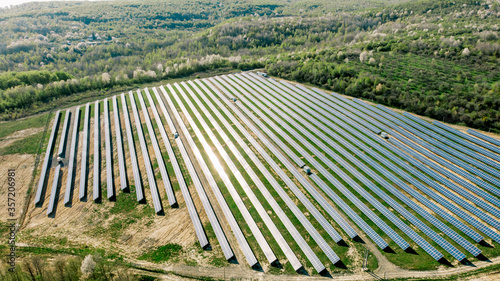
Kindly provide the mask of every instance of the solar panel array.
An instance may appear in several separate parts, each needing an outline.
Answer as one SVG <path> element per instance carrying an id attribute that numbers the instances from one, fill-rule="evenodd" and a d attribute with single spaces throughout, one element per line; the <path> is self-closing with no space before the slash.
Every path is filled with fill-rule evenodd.
<path id="1" fill-rule="evenodd" d="M 328 94 L 318 89 L 264 78 L 251 72 L 221 76 L 140 90 L 112 97 L 112 111 L 107 98 L 85 106 L 66 110 L 63 126 L 59 128 L 62 113 L 58 110 L 52 126 L 34 202 L 37 208 L 44 205 L 46 187 L 52 176 L 46 214 L 52 218 L 56 216 L 63 171 L 68 168 L 65 184 L 63 205 L 72 207 L 75 178 L 80 177 L 78 199 L 86 201 L 88 180 L 94 181 L 91 196 L 96 203 L 101 200 L 101 165 L 106 166 L 106 193 L 109 201 L 119 200 L 121 192 L 135 192 L 139 203 L 147 203 L 143 185 L 150 188 L 152 205 L 158 215 L 165 215 L 162 200 L 163 196 L 173 208 L 186 208 L 201 248 L 209 250 L 211 244 L 199 215 L 204 210 L 219 246 L 228 261 L 244 257 L 250 267 L 259 268 L 260 254 L 270 266 L 277 266 L 286 258 L 295 271 L 301 271 L 307 263 L 319 273 L 325 272 L 329 265 L 343 264 L 335 248 L 345 244 L 345 240 L 367 237 L 383 251 L 392 251 L 390 244 L 397 245 L 402 251 L 413 252 L 416 245 L 436 260 L 452 258 L 461 261 L 481 255 L 484 243 L 500 243 L 500 141 L 492 136 L 469 130 L 461 131 L 436 121 L 430 122 L 409 113 L 400 113 L 380 105 L 374 106 L 357 99 L 350 99 L 335 93 Z M 81 150 L 79 144 L 81 115 L 84 115 Z M 114 191 L 115 177 L 120 177 L 120 191 Z M 89 142 L 93 139 L 93 158 L 89 159 Z M 175 177 L 180 189 L 175 191 L 171 182 Z M 105 161 L 101 164 L 101 148 L 105 150 Z M 197 195 L 191 195 L 189 181 L 194 188 Z M 157 187 L 157 181 L 163 182 L 164 190 Z M 199 197 L 200 206 L 196 205 L 193 196 Z M 177 199 L 182 197 L 185 204 L 178 205 Z M 104 129 L 104 148 L 100 137 Z M 173 173 L 167 172 L 167 165 L 171 165 Z M 138 162 L 137 153 L 142 155 L 142 162 Z M 102 113 L 104 126 L 99 125 Z M 91 120 L 95 131 L 90 132 Z M 142 179 L 141 168 L 147 175 Z M 131 164 L 129 176 L 126 165 Z M 59 150 L 53 155 L 56 144 Z M 105 107 L 100 111 L 101 101 Z"/>

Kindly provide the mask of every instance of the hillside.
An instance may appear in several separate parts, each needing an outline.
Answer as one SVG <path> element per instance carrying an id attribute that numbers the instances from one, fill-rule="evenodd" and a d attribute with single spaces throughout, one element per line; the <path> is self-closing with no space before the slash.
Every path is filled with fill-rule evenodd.
<path id="1" fill-rule="evenodd" d="M 499 79 L 498 62 L 500 50 L 498 31 L 499 1 L 454 1 L 344 1 L 276 1 L 221 3 L 217 6 L 201 1 L 194 10 L 191 2 L 183 1 L 170 4 L 155 2 L 140 5 L 133 2 L 73 3 L 39 3 L 0 12 L 3 27 L 0 34 L 5 39 L 0 44 L 0 71 L 6 71 L 0 78 L 0 113 L 4 119 L 16 118 L 53 108 L 48 101 L 60 100 L 64 101 L 87 96 L 102 89 L 131 89 L 134 84 L 188 75 L 196 72 L 214 69 L 247 69 L 265 67 L 274 75 L 316 85 L 353 96 L 363 97 L 437 119 L 487 130 L 499 131 Z M 44 71 L 60 71 L 57 76 L 49 77 Z M 92 7 L 98 7 L 96 15 Z"/>

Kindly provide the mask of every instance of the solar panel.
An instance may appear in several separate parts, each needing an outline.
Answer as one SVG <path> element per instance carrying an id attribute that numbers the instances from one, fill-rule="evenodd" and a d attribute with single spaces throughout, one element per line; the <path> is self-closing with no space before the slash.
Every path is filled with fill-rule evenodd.
<path id="1" fill-rule="evenodd" d="M 34 202 L 36 207 L 41 207 L 42 202 L 42 196 L 44 192 L 49 165 L 51 163 L 52 155 L 55 143 L 55 138 L 57 134 L 58 129 L 61 115 L 61 111 L 57 111 L 53 124 L 51 133 L 45 154 L 44 162 L 43 162 L 36 194 Z"/>
<path id="2" fill-rule="evenodd" d="M 316 241 L 320 245 L 324 245 L 328 246 L 306 218 L 281 187 L 273 178 L 254 154 L 248 146 L 245 151 L 250 155 L 256 164 L 261 166 L 260 168 L 273 187 L 306 229 Z M 292 190 L 299 198 L 304 203 L 306 199 L 300 192 L 294 184 L 281 169 L 278 165 L 241 125 L 220 103 L 210 92 L 206 92 L 219 106 L 231 120 L 236 127 L 244 134 L 247 139 L 280 177 Z M 274 147 L 261 133 L 257 130 L 253 126 L 239 110 L 232 104 L 215 88 L 211 87 L 233 111 L 258 137 L 282 162 L 288 169 L 296 170 Z M 317 258 L 313 254 L 307 244 L 298 233 L 293 236 L 301 242 L 297 243 L 302 247 L 307 247 L 306 255 L 308 255 L 309 260 L 314 264 L 322 266 Z M 227 95 L 230 94 L 215 80 L 211 79 L 211 83 L 205 80 L 206 83 L 210 85 L 212 83 L 217 86 Z M 285 226 L 288 220 L 285 215 L 283 217 Z M 244 148 L 246 145 L 240 138 L 240 143 Z M 226 128 L 230 129 L 232 125 L 226 124 Z M 239 138 L 235 132 L 232 137 Z M 269 193 L 268 198 L 273 199 Z M 349 230 L 348 233 L 354 232 Z M 386 243 L 383 248 L 387 247 Z M 313 259 L 309 256 L 313 255 Z M 320 272 L 322 270 L 316 269 Z"/>
<path id="3" fill-rule="evenodd" d="M 184 104 L 186 103 L 201 126 L 210 139 L 236 179 L 257 211 L 268 227 L 270 232 L 274 224 L 270 219 L 266 221 L 263 217 L 268 217 L 266 212 L 252 191 L 250 187 L 229 156 L 211 129 L 186 95 L 186 90 L 190 95 L 194 94 L 184 81 L 180 85 L 176 84 L 180 94 L 185 99 L 183 103 L 177 94 L 173 91 L 172 95 L 179 105 L 189 123 L 206 151 L 209 150 L 208 154 L 219 175 L 223 180 L 230 194 L 244 218 L 247 225 L 253 234 L 267 259 L 269 264 L 273 264 L 277 261 L 276 257 L 243 201 L 220 162 L 201 132 L 201 131 Z M 248 166 L 246 171 L 251 170 Z M 230 144 L 227 140 L 225 144 Z M 185 89 L 182 90 L 181 85 Z"/>
<path id="4" fill-rule="evenodd" d="M 71 139 L 70 154 L 68 164 L 68 170 L 66 184 L 64 203 L 65 206 L 69 207 L 72 198 L 74 183 L 74 177 L 76 158 L 78 147 L 79 126 L 80 122 L 80 107 L 78 106 L 75 110 L 75 116 L 73 124 L 73 131 Z"/>
<path id="5" fill-rule="evenodd" d="M 452 155 L 435 147 L 407 132 L 403 130 L 396 125 L 390 121 L 382 117 L 383 116 L 388 118 L 393 119 L 382 111 L 377 108 L 373 107 L 358 100 L 354 99 L 354 100 L 358 105 L 362 105 L 366 108 L 370 108 L 372 111 L 365 109 L 365 113 L 374 118 L 385 124 L 387 124 L 400 133 L 406 137 L 412 140 L 416 143 L 424 147 L 447 160 L 486 180 L 495 185 L 500 186 L 500 181 L 493 177 L 466 163 L 457 157 L 453 156 L 455 153 L 451 150 Z M 477 164 L 478 162 L 468 158 L 468 162 L 473 162 Z M 374 114 L 376 112 L 382 115 Z"/>
<path id="6" fill-rule="evenodd" d="M 423 170 L 434 178 L 441 182 L 465 197 L 469 198 L 482 207 L 496 215 L 498 211 L 495 209 L 491 209 L 491 206 L 487 204 L 481 199 L 477 198 L 476 195 L 479 195 L 494 204 L 500 206 L 500 200 L 492 196 L 480 189 L 459 178 L 453 174 L 447 171 L 438 165 L 428 161 L 422 161 L 431 166 L 435 169 L 441 171 L 454 180 L 460 183 L 465 186 L 475 194 L 472 194 L 453 184 L 443 177 L 437 174 L 425 166 L 415 162 L 410 157 L 406 161 L 411 161 L 414 165 L 418 165 L 419 169 Z M 379 141 L 380 144 L 384 146 L 389 150 L 392 148 L 383 141 Z M 362 132 L 363 128 L 351 122 L 351 126 L 355 127 Z M 338 117 L 340 122 L 343 122 L 340 120 L 346 118 L 338 115 L 340 114 L 332 112 L 332 114 Z M 333 108 L 335 108 L 343 113 L 345 112 L 339 107 L 333 103 Z M 363 138 L 362 136 L 354 132 L 354 134 L 357 134 L 359 138 Z M 322 101 L 319 105 L 321 106 L 326 101 Z M 311 92 L 310 95 L 314 95 L 316 93 Z M 372 142 L 368 142 L 366 143 L 372 145 Z M 327 100 L 326 104 L 331 105 Z M 361 123 L 359 120 L 355 122 Z M 406 168 L 410 166 L 405 165 Z M 377 141 L 380 139 L 376 139 Z"/>
<path id="7" fill-rule="evenodd" d="M 106 97 L 104 100 L 104 113 L 105 135 L 105 141 L 106 165 L 107 187 L 107 198 L 112 201 L 116 201 L 116 197 L 114 187 L 113 173 L 112 152 L 111 133 L 111 129 L 109 117 L 109 107 L 108 100 Z"/>
<path id="8" fill-rule="evenodd" d="M 284 191 L 278 183 L 259 159 L 245 142 L 219 112 L 221 110 L 230 118 L 233 123 L 261 154 L 272 168 L 279 169 L 274 161 L 264 150 L 251 136 L 232 115 L 209 91 L 200 81 L 195 81 L 197 85 L 203 89 L 219 106 L 218 110 L 213 110 L 214 113 L 223 124 L 240 146 L 264 175 L 273 188 L 278 191 L 278 194 L 284 194 L 284 201 L 294 214 L 297 214 L 297 217 L 302 224 L 307 224 L 306 229 L 313 229 L 310 224 L 302 213 Z M 251 169 L 244 169 L 249 171 L 249 174 L 253 179 L 259 189 L 299 246 L 313 264 L 320 264 L 320 262 L 312 250 L 307 244 L 295 227 L 259 178 Z M 247 163 L 235 146 L 229 145 L 232 152 L 244 163 Z M 198 93 L 209 107 L 213 109 L 217 108 L 199 90 Z M 209 112 L 204 111 L 206 116 L 210 118 L 215 127 L 217 126 L 215 121 Z M 197 97 L 193 96 L 195 102 L 203 106 Z M 232 109 L 237 110 L 230 102 L 226 102 Z M 212 87 L 214 92 L 218 92 L 219 96 L 222 95 L 218 90 Z M 217 131 L 223 132 L 222 128 L 218 127 Z M 195 85 L 191 81 L 190 84 Z M 243 165 L 248 167 L 248 164 Z"/>
<path id="9" fill-rule="evenodd" d="M 318 221 L 334 240 L 338 242 L 341 238 L 338 234 L 325 219 L 308 200 L 306 200 L 301 191 L 297 188 L 293 182 L 286 178 L 287 185 L 292 186 L 296 190 L 294 192 L 308 209 L 315 217 Z M 327 212 L 334 218 L 335 218 L 342 223 L 342 221 L 335 211 L 331 207 L 311 185 L 303 178 L 299 172 L 297 172 L 295 167 L 288 166 L 290 171 L 295 177 L 311 194 L 321 205 L 325 207 Z M 278 137 L 271 133 L 271 139 L 279 139 Z M 218 81 L 226 85 L 224 86 L 230 86 L 223 80 Z M 286 162 L 283 157 L 281 155 L 280 160 L 282 162 Z M 242 90 L 240 86 L 232 84 L 240 90 Z M 270 149 L 277 151 L 271 144 Z M 263 130 L 270 132 L 267 128 Z"/>
<path id="10" fill-rule="evenodd" d="M 416 129 L 422 130 L 424 128 L 426 130 L 422 131 L 428 135 L 436 135 L 433 133 L 438 133 L 446 138 L 438 138 L 443 142 L 453 147 L 460 145 L 462 149 L 466 150 L 470 153 L 480 153 L 488 157 L 497 161 L 500 161 L 500 156 L 477 145 L 464 140 L 464 139 L 459 137 L 444 130 L 437 126 L 435 126 L 407 112 L 404 112 L 403 115 L 409 119 L 421 126 Z M 466 136 L 473 139 L 473 138 L 464 134 Z M 475 152 L 471 151 L 475 149 Z"/>
<path id="11" fill-rule="evenodd" d="M 79 192 L 79 198 L 82 202 L 87 196 L 87 188 L 88 168 L 89 146 L 89 140 L 90 132 L 89 134 L 90 118 L 90 103 L 87 103 L 85 113 L 84 119 L 83 136 L 82 153 L 81 166 L 80 187 Z"/>
<path id="12" fill-rule="evenodd" d="M 450 206 L 451 210 L 455 210 L 457 214 L 476 227 L 495 240 L 499 238 L 498 234 L 497 234 L 490 229 L 485 226 L 459 209 L 455 207 L 445 200 L 441 200 L 441 203 Z M 476 234 L 475 233 L 473 237 L 469 234 L 474 233 L 469 230 L 462 230 L 477 241 L 481 241 L 481 237 Z M 414 164 L 416 164 L 412 158 L 402 154 L 397 154 L 403 157 L 408 161 Z M 384 145 L 390 149 L 385 142 L 378 138 L 374 138 L 381 144 Z M 389 154 L 386 154 L 387 157 L 390 157 L 393 161 L 397 162 L 398 160 Z M 407 164 L 403 162 L 398 161 L 404 165 L 407 169 L 411 170 Z M 364 139 L 365 141 L 373 146 L 377 146 L 368 140 L 368 139 Z M 432 192 L 427 190 L 427 193 L 432 196 L 436 196 Z M 371 149 L 365 148 L 366 152 L 370 153 Z M 395 141 L 392 138 L 388 141 Z M 478 214 L 483 215 L 482 212 Z M 398 174 L 402 173 L 398 171 Z M 446 215 L 446 213 L 443 214 Z"/>
<path id="13" fill-rule="evenodd" d="M 388 113 L 390 116 L 394 117 L 393 121 L 397 121 L 399 125 L 404 124 L 404 128 L 419 136 L 424 140 L 443 150 L 451 153 L 455 153 L 456 156 L 462 158 L 473 158 L 484 163 L 477 162 L 478 163 L 481 164 L 480 168 L 483 169 L 489 168 L 485 171 L 489 171 L 491 167 L 496 168 L 500 168 L 500 164 L 498 162 L 483 156 L 459 144 L 453 142 L 430 131 L 424 127 L 408 118 L 389 109 L 378 104 L 377 107 Z M 496 173 L 493 169 L 490 173 L 494 175 L 500 175 L 500 173 Z M 488 166 L 484 165 L 483 163 L 487 164 Z M 472 164 L 476 163 L 475 161 Z"/>
<path id="14" fill-rule="evenodd" d="M 207 249 L 209 245 L 208 239 L 191 196 L 175 154 L 169 140 L 162 121 L 159 114 L 154 101 L 149 91 L 146 91 L 146 95 L 154 116 L 156 123 L 161 135 L 171 163 L 181 191 L 192 222 L 194 226 L 196 234 L 200 243 L 200 245 L 203 249 Z M 162 110 L 165 109 L 164 114 L 168 114 L 163 104 L 156 88 L 152 88 L 154 93 Z"/>
<path id="15" fill-rule="evenodd" d="M 409 246 L 409 244 L 374 214 L 365 205 L 361 203 L 357 197 L 345 189 L 341 191 L 346 195 L 349 194 L 349 199 L 358 206 L 357 207 L 364 211 L 384 232 L 403 249 L 407 249 Z M 273 123 L 258 109 L 250 103 L 247 100 L 244 95 L 237 94 L 239 99 L 244 104 L 250 107 L 255 113 L 269 124 Z M 328 178 L 330 182 L 334 182 L 337 188 L 341 188 L 342 184 L 335 179 L 335 177 L 330 177 L 332 178 Z M 304 150 L 300 146 L 292 140 L 289 144 L 299 151 Z M 301 153 L 303 157 L 312 158 L 307 160 L 311 163 L 317 162 L 308 154 L 304 151 L 305 152 Z M 372 202 L 376 205 L 375 207 L 381 208 L 383 212 L 385 207 L 380 204 L 376 202 Z M 317 158 L 324 157 L 323 153 L 315 153 Z M 262 108 L 268 108 L 261 104 L 257 101 L 254 102 Z M 270 117 L 276 120 L 281 120 L 274 114 Z M 317 169 L 324 169 L 319 165 L 312 165 Z M 320 171 L 325 178 L 329 172 L 325 171 L 324 173 Z M 331 167 L 338 175 L 339 173 L 337 172 L 338 166 L 337 168 L 334 164 L 335 168 Z M 284 134 L 282 129 L 277 130 L 280 135 Z M 255 92 L 247 87 L 247 93 Z M 283 127 L 287 127 L 288 125 L 281 123 L 279 124 Z M 387 215 L 391 217 L 394 215 L 388 211 Z M 308 142 L 303 139 L 302 144 L 304 145 Z M 224 76 L 221 76 L 228 81 L 230 81 L 230 79 Z M 289 129 L 290 133 L 294 130 Z M 349 180 L 353 181 L 349 177 L 348 181 Z M 340 173 L 344 173 L 341 170 Z M 248 115 L 251 116 L 256 117 L 252 115 Z M 294 135 L 296 138 L 298 137 Z M 308 147 L 310 150 L 312 149 Z"/>
<path id="16" fill-rule="evenodd" d="M 498 154 L 500 154 L 500 147 L 495 146 L 480 139 L 471 136 L 458 130 L 457 130 L 435 120 L 434 120 L 431 127 L 440 129 L 441 130 L 446 132 L 451 135 L 455 135 L 460 138 L 467 140 L 477 145 L 481 146 L 494 152 Z M 468 129 L 467 132 L 471 133 L 472 130 Z M 485 140 L 490 137 L 486 136 Z M 495 139 L 491 138 L 494 141 L 491 143 L 494 143 Z M 500 145 L 500 141 L 499 140 L 498 145 Z M 473 132 L 472 135 L 474 135 Z"/>
<path id="17" fill-rule="evenodd" d="M 341 119 L 335 117 L 338 113 L 334 111 L 321 109 L 320 106 L 326 109 L 325 101 L 316 100 L 314 93 L 302 94 L 308 99 L 302 98 L 302 103 L 292 97 L 298 96 L 289 91 L 287 93 L 291 100 L 295 100 L 297 104 L 307 104 L 306 111 L 315 116 L 316 119 L 321 120 L 326 124 L 328 124 L 331 129 L 324 129 L 330 138 L 335 139 L 354 152 L 361 158 L 412 195 L 417 198 L 433 210 L 440 214 L 445 218 L 454 220 L 455 224 L 459 223 L 458 227 L 464 232 L 475 233 L 475 236 L 471 235 L 478 243 L 483 238 L 461 223 L 433 204 L 417 192 L 409 188 L 397 178 L 390 174 L 383 168 L 349 143 L 343 140 L 341 136 L 353 143 L 394 171 L 396 175 L 409 176 L 399 169 L 361 142 L 354 138 L 344 131 L 344 129 L 355 135 L 373 148 L 381 152 L 387 157 L 393 161 L 398 162 L 396 158 L 378 145 L 355 131 L 341 120 L 348 120 L 345 116 Z M 459 243 L 463 243 L 464 247 L 470 249 L 475 256 L 479 254 L 479 250 L 446 226 L 436 219 L 410 200 L 389 185 L 381 178 L 374 173 L 374 178 L 404 202 L 452 238 Z M 335 145 L 335 149 L 350 158 L 350 153 Z M 324 116 L 327 116 L 341 126 L 341 128 L 334 124 L 325 120 Z M 312 108 L 324 115 L 322 116 L 313 112 Z M 358 167 L 364 167 L 355 159 L 351 162 L 358 162 Z M 350 122 L 350 126 L 357 127 L 356 123 Z M 312 102 L 316 102 L 319 106 L 314 105 Z M 320 128 L 325 126 L 318 125 Z M 362 169 L 366 171 L 366 167 Z"/>
<path id="18" fill-rule="evenodd" d="M 50 215 L 54 215 L 54 213 L 57 203 L 59 195 L 59 191 L 58 188 L 59 188 L 61 164 L 58 164 L 55 170 L 54 175 L 51 193 L 49 203 L 47 210 L 47 215 L 52 216 Z"/>
<path id="19" fill-rule="evenodd" d="M 444 248 L 446 249 L 458 259 L 461 260 L 466 257 L 454 247 L 438 235 L 410 213 L 403 207 L 397 203 L 365 178 L 340 157 L 336 156 L 334 152 L 323 145 L 319 141 L 315 141 L 314 137 L 310 136 L 309 138 L 325 152 L 332 157 L 358 179 L 368 186 L 383 199 L 420 229 Z M 300 118 L 295 112 L 300 112 L 302 118 L 306 117 L 308 118 L 302 120 L 308 120 L 312 122 L 313 119 L 306 113 L 294 106 L 289 104 L 289 102 L 283 99 L 278 100 L 263 92 L 261 92 L 262 96 L 273 102 L 281 108 L 285 108 L 282 103 L 287 104 L 290 108 L 294 108 L 294 112 L 288 114 L 299 120 Z M 362 167 L 362 170 L 368 173 L 380 183 L 384 184 L 386 182 L 376 174 L 372 172 L 363 164 L 354 158 L 348 153 L 337 145 L 334 150 L 341 152 L 339 153 L 349 158 L 352 162 L 356 163 L 358 167 Z M 311 131 L 315 132 L 317 136 L 322 136 L 325 141 L 328 138 L 308 124 L 307 124 Z M 414 233 L 410 233 L 410 235 L 418 243 L 427 243 L 423 239 L 412 235 Z M 294 128 L 298 128 L 306 135 L 306 131 L 302 130 L 297 123 L 288 119 L 290 124 L 295 124 Z M 287 95 L 287 94 L 275 87 L 271 86 L 269 87 L 273 90 L 282 94 Z M 280 116 L 284 116 L 284 112 L 280 110 L 275 110 Z M 332 131 L 328 131 L 329 135 L 333 133 Z M 316 156 L 321 153 L 314 152 Z M 412 201 L 408 200 L 405 202 L 413 203 Z M 267 88 L 269 93 L 273 92 Z M 375 200 L 369 202 L 372 202 L 376 204 Z M 385 184 L 386 187 L 391 185 Z M 400 199 L 403 199 L 400 195 Z M 319 126 L 319 124 L 314 124 Z"/>
<path id="20" fill-rule="evenodd" d="M 468 133 L 473 135 L 477 137 L 487 141 L 498 146 L 500 146 L 500 141 L 498 140 L 488 136 L 475 131 L 470 129 L 467 130 Z"/>
<path id="21" fill-rule="evenodd" d="M 358 105 L 336 94 L 334 98 L 333 95 L 328 95 L 317 89 L 312 89 L 319 95 L 326 100 L 334 102 L 335 104 L 344 107 L 338 110 L 344 113 L 354 112 L 357 115 L 351 114 L 349 116 L 350 118 L 356 121 L 364 126 L 370 122 L 374 122 L 374 118 L 367 115 L 358 109 Z M 466 172 L 460 168 L 441 158 L 434 154 L 422 149 L 418 146 L 415 146 L 412 148 L 424 154 L 428 157 L 444 166 L 449 169 L 450 169 L 471 181 L 481 187 L 499 196 L 500 196 L 500 190 L 486 182 Z M 309 91 L 301 85 L 297 85 L 297 87 L 307 91 Z"/>
<path id="22" fill-rule="evenodd" d="M 137 90 L 137 94 L 148 131 L 148 134 L 156 157 L 156 161 L 158 165 L 164 186 L 170 206 L 174 207 L 178 206 L 169 177 L 158 142 L 156 138 L 155 131 L 152 125 L 148 110 L 140 90 Z M 148 88 L 145 88 L 145 92 L 149 92 Z"/>
<path id="23" fill-rule="evenodd" d="M 68 134 L 69 127 L 71 116 L 71 112 L 69 108 L 66 112 L 65 117 L 65 118 L 62 129 L 61 137 L 59 142 L 59 146 L 57 155 L 60 157 L 64 157 L 65 155 L 66 145 Z"/>

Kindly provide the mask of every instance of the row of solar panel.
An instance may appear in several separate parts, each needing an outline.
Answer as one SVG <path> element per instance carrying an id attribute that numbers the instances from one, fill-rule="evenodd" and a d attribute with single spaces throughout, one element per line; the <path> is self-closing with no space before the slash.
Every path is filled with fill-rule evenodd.
<path id="1" fill-rule="evenodd" d="M 329 137 L 338 141 L 365 161 L 374 168 L 397 184 L 402 188 L 417 198 L 433 210 L 441 213 L 445 218 L 450 219 L 447 213 L 438 208 L 433 204 L 415 191 L 407 186 L 395 176 L 381 166 L 377 164 L 363 153 L 347 141 L 342 140 L 342 136 L 376 158 L 394 171 L 396 168 L 388 161 L 367 147 L 361 142 L 354 138 L 344 131 L 347 125 L 340 120 L 330 115 L 330 113 L 321 109 L 317 106 L 306 100 L 301 102 L 295 99 L 295 105 L 306 104 L 310 107 L 305 108 L 314 109 L 333 120 L 340 125 L 344 124 L 344 127 L 341 128 L 334 124 L 325 120 L 325 118 L 311 110 L 307 110 L 310 114 L 314 115 L 317 120 L 323 120 L 322 122 L 329 125 L 328 129 L 320 125 Z M 438 228 L 455 240 L 461 241 L 471 249 L 475 255 L 479 254 L 478 249 L 474 247 L 469 243 L 420 207 L 414 203 L 407 197 L 397 190 L 376 174 L 371 173 L 372 177 L 378 182 L 382 184 L 388 190 L 433 224 Z M 349 158 L 354 163 L 364 171 L 369 170 L 357 160 L 353 159 L 349 152 L 342 153 L 344 151 L 340 146 L 333 144 L 334 148 L 342 154 Z M 328 108 L 323 104 L 316 100 L 319 105 Z M 455 220 L 459 227 L 464 225 Z M 359 137 L 360 135 L 350 130 L 349 131 Z M 396 171 L 396 174 L 402 174 L 402 171 Z M 362 138 L 365 142 L 370 140 Z M 315 100 L 310 95 L 309 98 Z"/>
<path id="2" fill-rule="evenodd" d="M 492 238 L 496 239 L 497 235 L 476 220 L 465 214 L 448 202 L 438 197 L 427 188 L 419 183 L 415 179 L 422 179 L 430 185 L 446 193 L 447 192 L 433 182 L 426 176 L 420 173 L 390 152 L 393 148 L 379 138 L 374 138 L 379 144 L 374 143 L 371 139 L 364 136 L 351 129 L 350 133 L 363 140 L 363 142 L 375 148 L 386 157 L 401 166 L 411 174 L 417 177 L 414 179 L 408 176 L 408 175 L 379 155 L 375 154 L 372 150 L 356 140 L 349 139 L 361 147 L 364 147 L 364 151 L 372 155 L 378 160 L 384 163 L 399 175 L 403 175 L 411 183 L 423 190 L 432 197 L 436 198 L 451 210 L 464 218 L 476 226 L 486 230 L 493 235 Z M 448 187 L 465 195 L 471 200 L 483 203 L 484 207 L 498 216 L 498 211 L 474 196 L 473 194 L 467 193 L 460 188 L 419 163 L 407 155 L 403 154 L 397 154 L 401 157 L 428 174 L 439 180 Z M 435 206 L 426 204 L 426 198 L 415 194 L 416 198 L 422 198 L 424 204 L 425 204 L 437 213 L 445 218 L 462 231 L 467 234 L 477 242 L 480 242 L 482 239 L 478 234 L 470 235 L 471 231 L 455 219 Z M 362 123 L 360 119 L 355 118 L 357 123 L 351 122 L 349 123 L 363 133 L 363 128 L 358 124 Z M 346 112 L 343 110 L 334 104 L 334 107 L 340 112 Z M 385 147 L 385 150 L 381 149 L 380 144 Z M 342 122 L 341 119 L 337 119 L 337 123 Z M 349 118 L 338 117 L 345 120 Z M 366 130 L 365 128 L 365 134 L 369 135 Z M 392 138 L 390 141 L 394 141 Z M 348 136 L 343 134 L 341 135 Z"/>

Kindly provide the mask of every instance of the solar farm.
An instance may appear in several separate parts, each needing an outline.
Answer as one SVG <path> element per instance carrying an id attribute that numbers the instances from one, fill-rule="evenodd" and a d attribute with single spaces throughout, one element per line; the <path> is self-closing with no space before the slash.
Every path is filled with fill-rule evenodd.
<path id="1" fill-rule="evenodd" d="M 500 139 L 472 130 L 462 131 L 436 121 L 424 120 L 412 114 L 313 88 L 265 77 L 251 72 L 244 72 L 171 84 L 132 91 L 56 112 L 49 131 L 50 135 L 34 195 L 33 205 L 53 220 L 65 215 L 63 210 L 79 204 L 118 204 L 124 194 L 133 194 L 136 204 L 153 207 L 155 216 L 168 219 L 173 208 L 188 213 L 190 229 L 195 232 L 197 246 L 202 251 L 220 251 L 228 264 L 244 265 L 256 270 L 275 268 L 291 268 L 299 274 L 328 274 L 346 269 L 349 250 L 376 252 L 395 264 L 414 263 L 454 266 L 465 266 L 496 257 L 500 234 Z"/>

